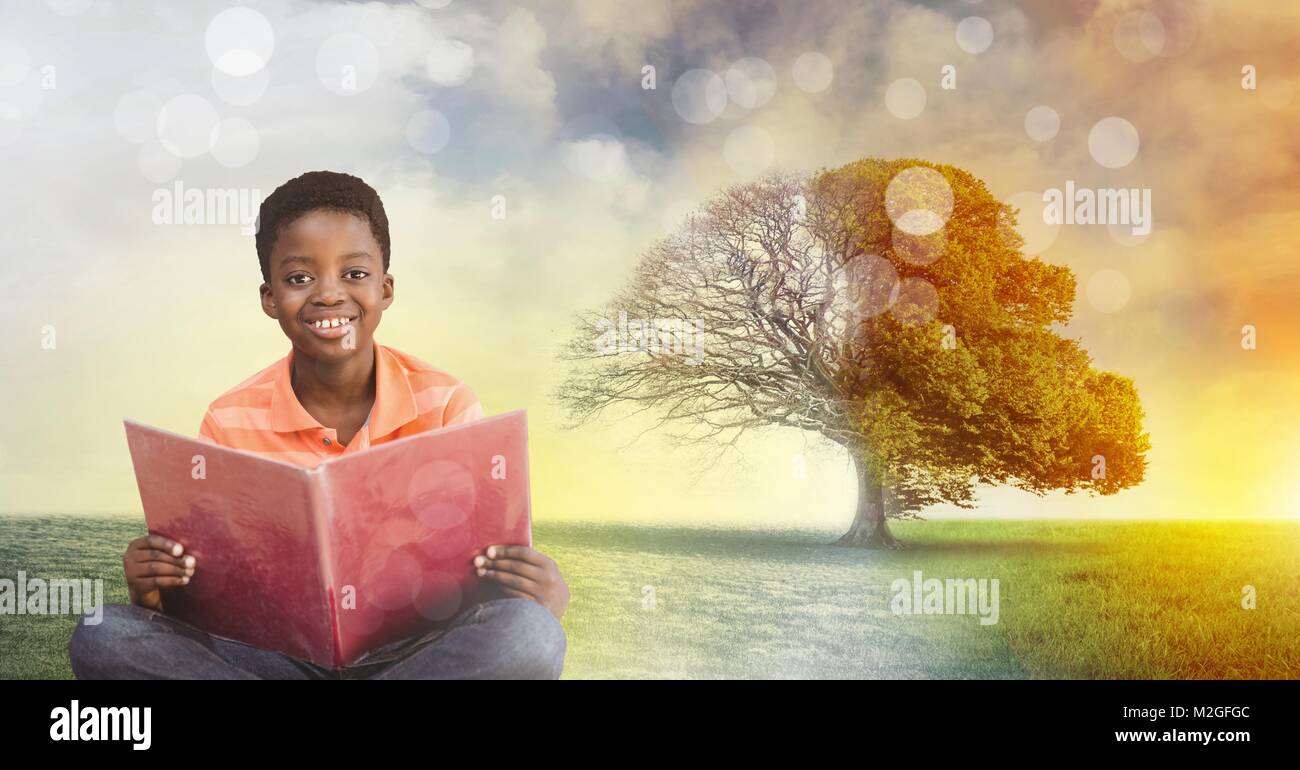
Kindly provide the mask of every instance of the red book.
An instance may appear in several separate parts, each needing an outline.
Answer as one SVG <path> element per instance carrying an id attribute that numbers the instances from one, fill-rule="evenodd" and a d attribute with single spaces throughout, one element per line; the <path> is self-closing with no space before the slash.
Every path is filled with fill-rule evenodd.
<path id="1" fill-rule="evenodd" d="M 369 650 L 451 620 L 457 613 L 492 596 L 475 571 L 472 559 L 491 544 L 532 545 L 525 412 L 519 411 L 418 434 L 326 461 L 311 469 L 124 420 L 128 443 L 149 531 L 180 542 L 198 563 L 189 585 L 161 590 L 165 612 L 206 631 L 333 668 L 350 664 Z"/>

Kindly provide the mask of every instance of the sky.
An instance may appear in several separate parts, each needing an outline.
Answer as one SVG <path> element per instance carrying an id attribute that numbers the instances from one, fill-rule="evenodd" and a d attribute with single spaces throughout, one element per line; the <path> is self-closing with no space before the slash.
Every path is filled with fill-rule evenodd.
<path id="1" fill-rule="evenodd" d="M 249 221 L 171 222 L 159 204 L 176 190 L 239 190 L 251 203 L 308 169 L 356 173 L 380 191 L 391 223 L 396 297 L 375 338 L 454 374 L 474 387 L 489 414 L 528 409 L 535 519 L 848 527 L 856 486 L 847 455 L 815 436 L 781 429 L 753 436 L 709 472 L 633 417 L 568 430 L 551 393 L 568 371 L 556 357 L 577 312 L 602 305 L 624 282 L 642 254 L 721 188 L 773 171 L 809 172 L 866 157 L 915 157 L 965 168 L 1029 214 L 1045 189 L 1075 187 L 1151 190 L 1152 230 L 1146 237 L 1106 224 L 1047 225 L 1021 213 L 1027 243 L 1041 259 L 1071 267 L 1079 282 L 1073 321 L 1062 332 L 1080 339 L 1099 367 L 1134 378 L 1152 441 L 1145 483 L 1109 498 L 982 489 L 976 511 L 932 510 L 933 517 L 1300 517 L 1300 429 L 1293 415 L 1300 387 L 1300 270 L 1294 258 L 1300 86 L 1291 52 L 1300 9 L 1288 3 L 1050 1 L 656 2 L 609 0 L 565 2 L 132 2 L 108 0 L 37 0 L 0 7 L 0 190 L 3 394 L 0 404 L 0 512 L 141 515 L 121 420 L 128 418 L 192 436 L 213 398 L 288 353 L 288 340 L 258 306 L 259 275 Z M 1255 348 L 1242 347 L 1244 326 L 1254 327 Z"/>

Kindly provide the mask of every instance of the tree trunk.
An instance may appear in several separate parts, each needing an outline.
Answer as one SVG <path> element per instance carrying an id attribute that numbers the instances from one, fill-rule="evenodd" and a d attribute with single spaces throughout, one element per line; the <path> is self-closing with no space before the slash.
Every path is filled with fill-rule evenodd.
<path id="1" fill-rule="evenodd" d="M 859 481 L 859 488 L 856 513 L 848 532 L 834 544 L 850 547 L 885 549 L 894 549 L 903 547 L 889 532 L 886 522 L 883 486 L 878 478 L 866 468 L 864 462 L 855 455 L 854 461 Z"/>

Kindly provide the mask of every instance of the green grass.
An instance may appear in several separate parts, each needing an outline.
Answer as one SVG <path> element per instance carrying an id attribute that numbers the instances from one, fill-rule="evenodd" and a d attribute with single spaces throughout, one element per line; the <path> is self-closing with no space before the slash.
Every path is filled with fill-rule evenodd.
<path id="1" fill-rule="evenodd" d="M 861 551 L 828 546 L 838 531 L 633 526 L 622 524 L 542 523 L 535 528 L 535 545 L 558 561 L 573 594 L 564 622 L 569 641 L 564 678 L 877 677 L 902 678 L 1297 678 L 1300 674 L 1300 529 L 1298 523 L 985 521 L 902 522 L 892 527 L 909 548 L 896 552 Z M 127 541 L 145 532 L 142 521 L 60 517 L 0 516 L 0 577 L 13 579 L 21 568 L 31 577 L 104 578 L 107 602 L 126 602 L 119 555 Z M 997 625 L 981 626 L 975 616 L 896 616 L 889 610 L 890 583 L 919 569 L 926 578 L 998 578 L 1001 609 Z M 0 678 L 69 678 L 66 645 L 75 617 L 0 615 Z M 1256 588 L 1257 609 L 1242 608 L 1242 586 Z"/>

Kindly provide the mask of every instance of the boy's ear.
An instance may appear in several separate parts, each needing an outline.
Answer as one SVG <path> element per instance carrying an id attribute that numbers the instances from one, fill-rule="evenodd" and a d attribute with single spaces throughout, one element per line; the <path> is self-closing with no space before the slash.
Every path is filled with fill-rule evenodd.
<path id="1" fill-rule="evenodd" d="M 383 281 L 382 310 L 387 310 L 392 303 L 395 295 L 394 278 L 391 273 L 385 273 Z"/>
<path id="2" fill-rule="evenodd" d="M 278 310 L 269 284 L 265 282 L 259 286 L 259 290 L 262 308 L 265 314 L 274 319 L 278 319 Z"/>

